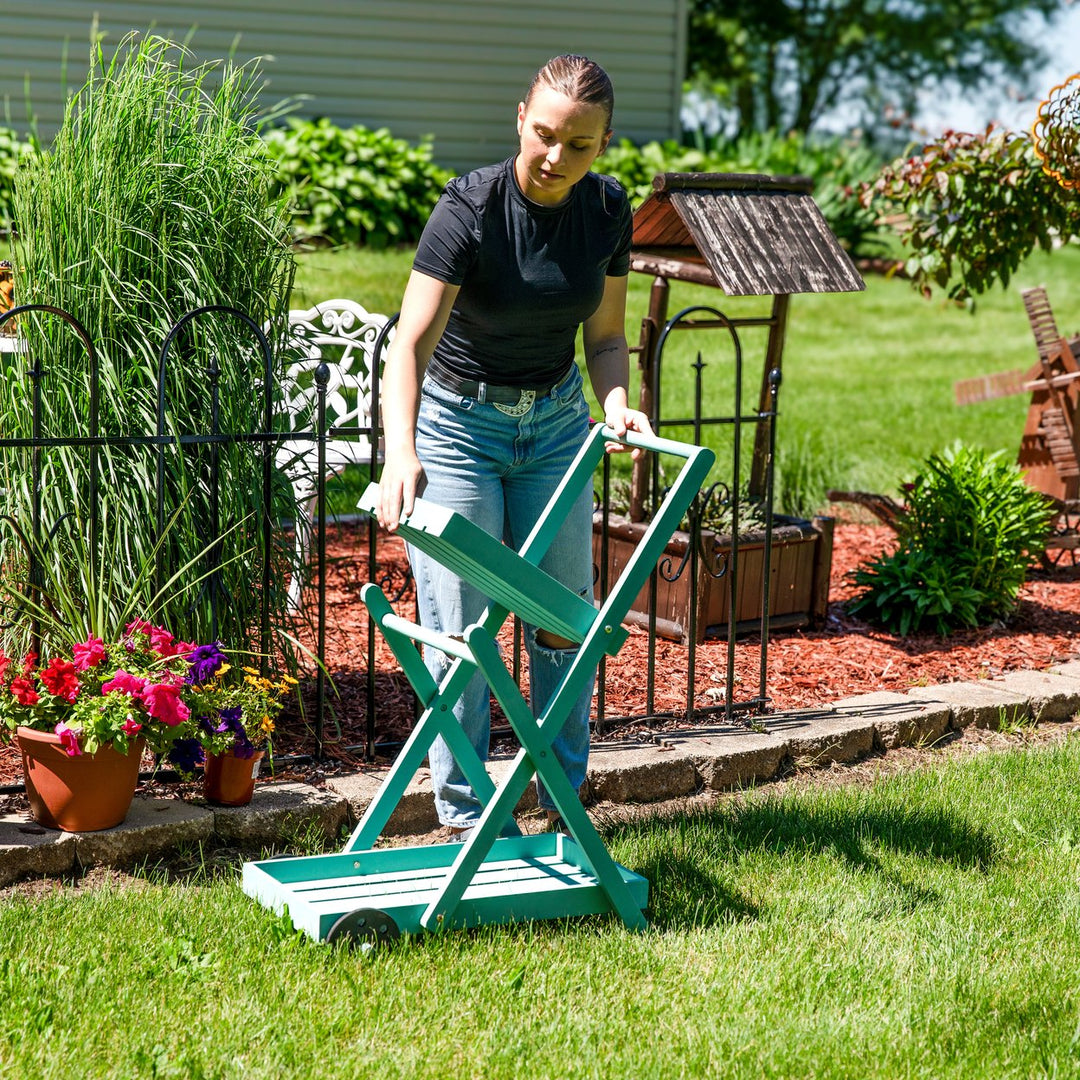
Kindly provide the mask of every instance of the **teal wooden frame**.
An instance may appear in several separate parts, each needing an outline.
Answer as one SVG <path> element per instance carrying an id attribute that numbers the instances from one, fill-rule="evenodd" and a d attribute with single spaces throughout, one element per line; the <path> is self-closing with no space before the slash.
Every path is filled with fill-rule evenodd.
<path id="1" fill-rule="evenodd" d="M 550 748 L 569 710 L 604 654 L 615 655 L 628 635 L 621 622 L 712 467 L 715 454 L 706 448 L 629 432 L 623 439 L 597 424 L 518 553 L 454 513 L 417 499 L 412 513 L 402 519 L 397 533 L 477 587 L 492 603 L 460 639 L 428 629 L 397 616 L 379 587 L 369 583 L 361 595 L 419 698 L 424 711 L 377 794 L 340 854 L 245 864 L 242 884 L 248 894 L 277 911 L 287 908 L 296 926 L 321 941 L 336 918 L 361 905 L 387 912 L 404 932 L 614 910 L 631 930 L 644 928 L 647 881 L 614 862 Z M 538 568 L 570 505 L 591 480 L 609 441 L 683 459 L 683 464 L 631 559 L 599 610 Z M 444 737 L 484 809 L 465 843 L 381 851 L 372 848 L 438 735 Z M 581 644 L 543 714 L 536 719 L 499 655 L 495 636 L 510 614 Z M 522 746 L 498 789 L 452 715 L 451 708 L 476 670 L 482 673 Z M 534 775 L 542 779 L 570 835 L 520 836 L 512 812 Z M 438 684 L 419 657 L 414 641 L 442 650 L 454 660 Z M 360 508 L 374 513 L 378 487 L 372 483 L 360 501 Z"/>

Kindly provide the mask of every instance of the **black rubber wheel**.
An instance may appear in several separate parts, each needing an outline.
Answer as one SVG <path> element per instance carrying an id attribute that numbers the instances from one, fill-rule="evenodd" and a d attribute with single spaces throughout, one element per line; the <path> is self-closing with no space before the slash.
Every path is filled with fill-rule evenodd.
<path id="1" fill-rule="evenodd" d="M 391 944 L 400 937 L 400 931 L 393 918 L 381 910 L 372 908 L 358 908 L 343 915 L 332 925 L 327 934 L 326 940 L 328 944 L 343 944 L 369 951 L 377 947 Z"/>

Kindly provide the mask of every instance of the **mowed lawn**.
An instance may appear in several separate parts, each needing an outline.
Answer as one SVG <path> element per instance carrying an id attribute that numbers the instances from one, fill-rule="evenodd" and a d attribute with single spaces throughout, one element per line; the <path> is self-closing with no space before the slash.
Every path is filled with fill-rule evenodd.
<path id="1" fill-rule="evenodd" d="M 1080 332 L 1080 246 L 1034 254 L 1006 290 L 998 288 L 979 299 L 974 314 L 937 298 L 927 302 L 904 279 L 869 276 L 863 294 L 798 295 L 792 299 L 779 403 L 778 452 L 782 468 L 785 457 L 809 458 L 824 487 L 859 488 L 894 493 L 927 456 L 958 440 L 1016 457 L 1027 408 L 1025 397 L 1009 397 L 962 407 L 955 404 L 953 385 L 959 379 L 1030 366 L 1038 359 L 1019 290 L 1044 283 L 1063 332 Z M 293 306 L 305 306 L 337 295 L 355 299 L 372 311 L 396 312 L 409 271 L 412 251 L 323 251 L 301 255 Z M 729 415 L 733 396 L 733 345 L 724 331 L 710 330 L 674 334 L 664 360 L 663 417 L 685 417 L 692 407 L 692 364 L 700 351 L 704 364 L 705 414 Z M 672 284 L 669 316 L 686 307 L 709 306 L 731 317 L 768 313 L 769 300 L 726 297 L 720 290 L 677 283 Z M 748 329 L 741 336 L 744 361 L 744 410 L 756 408 L 764 359 L 765 331 Z M 637 344 L 641 320 L 647 314 L 651 277 L 631 273 L 626 333 L 631 344 Z M 705 438 L 721 446 L 726 430 L 712 427 Z M 667 430 L 672 437 L 690 438 L 688 428 Z"/>
<path id="2" fill-rule="evenodd" d="M 1011 369 L 1027 369 L 1037 358 L 1019 291 L 1045 284 L 1062 332 L 1080 333 L 1080 244 L 1049 254 L 1037 252 L 1026 261 L 1006 290 L 997 288 L 979 299 L 974 314 L 937 298 L 925 301 L 902 279 L 868 275 L 865 293 L 794 296 L 785 348 L 777 433 L 779 463 L 815 473 L 820 487 L 857 488 L 894 493 L 927 456 L 958 440 L 1015 457 L 1028 405 L 1024 397 L 1003 398 L 962 407 L 954 404 L 954 381 Z M 351 298 L 373 312 L 397 312 L 411 266 L 412 248 L 390 250 L 318 249 L 301 253 L 292 304 L 299 309 L 335 297 Z M 674 334 L 664 360 L 664 417 L 686 417 L 693 405 L 692 364 L 700 351 L 704 364 L 704 414 L 730 415 L 733 395 L 733 345 L 724 332 L 711 330 Z M 675 282 L 672 286 L 669 316 L 686 307 L 707 306 L 732 317 L 768 314 L 769 300 L 727 297 L 718 290 Z M 746 329 L 741 338 L 744 360 L 744 410 L 756 407 L 763 370 L 765 332 Z M 631 273 L 627 320 L 628 341 L 635 346 L 649 303 L 650 276 Z M 726 452 L 728 429 L 709 428 L 704 438 Z M 665 430 L 670 437 L 691 438 L 689 428 Z M 632 397 L 638 393 L 637 371 L 632 374 Z M 0 258 L 8 252 L 0 242 Z"/>
<path id="3" fill-rule="evenodd" d="M 240 893 L 237 863 L 222 865 L 196 851 L 185 852 L 187 870 L 4 895 L 0 907 L 0 1075 L 7 1080 L 69 1080 L 86 1077 L 342 1078 L 758 1078 L 1064 1078 L 1080 1074 L 1080 741 L 1061 730 L 1054 744 L 1035 747 L 1022 732 L 995 738 L 1013 748 L 952 757 L 851 785 L 790 783 L 726 799 L 712 809 L 608 827 L 614 856 L 651 880 L 650 928 L 636 935 L 609 918 L 580 919 L 414 938 L 368 956 L 314 944 Z"/>

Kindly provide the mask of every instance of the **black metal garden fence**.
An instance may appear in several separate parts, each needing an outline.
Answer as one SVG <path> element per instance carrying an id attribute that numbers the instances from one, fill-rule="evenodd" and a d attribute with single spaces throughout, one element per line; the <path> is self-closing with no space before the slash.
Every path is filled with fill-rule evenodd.
<path id="1" fill-rule="evenodd" d="M 160 350 L 157 377 L 157 420 L 154 432 L 120 435 L 100 432 L 98 354 L 84 327 L 69 313 L 44 305 L 23 305 L 0 317 L 0 324 L 38 311 L 63 320 L 81 339 L 89 364 L 89 404 L 78 434 L 55 437 L 42 429 L 42 395 L 50 374 L 38 351 L 9 338 L 9 352 L 32 359 L 24 370 L 31 413 L 28 436 L 13 437 L 0 430 L 0 454 L 29 451 L 31 507 L 28 531 L 6 513 L 0 521 L 17 532 L 25 550 L 27 590 L 40 587 L 42 558 L 61 523 L 42 520 L 43 452 L 60 447 L 84 451 L 88 458 L 90 536 L 94 536 L 109 499 L 124 497 L 100 482 L 99 455 L 106 450 L 156 454 L 156 530 L 162 532 L 172 511 L 164 461 L 169 449 L 203 447 L 209 510 L 204 526 L 208 537 L 220 537 L 223 526 L 218 509 L 218 457 L 227 447 L 245 445 L 256 449 L 259 467 L 251 482 L 259 490 L 261 602 L 258 640 L 264 665 L 270 655 L 273 635 L 271 595 L 284 585 L 275 579 L 274 541 L 284 525 L 272 516 L 275 451 L 285 440 L 313 444 L 317 451 L 313 550 L 315 654 L 314 715 L 310 717 L 316 759 L 324 755 L 328 679 L 333 677 L 326 664 L 327 595 L 327 447 L 332 441 L 365 438 L 371 445 L 370 475 L 378 473 L 379 369 L 396 317 L 386 322 L 374 344 L 370 376 L 370 417 L 367 426 L 335 426 L 327 408 L 328 362 L 314 367 L 316 406 L 308 424 L 282 423 L 283 400 L 273 348 L 262 328 L 239 309 L 214 304 L 187 312 L 169 331 Z M 766 431 L 768 451 L 764 493 L 755 510 L 764 522 L 765 550 L 770 552 L 773 533 L 773 471 L 779 370 L 771 372 L 769 408 L 744 412 L 742 404 L 742 353 L 738 322 L 711 308 L 687 308 L 668 322 L 661 335 L 653 367 L 654 428 L 689 428 L 693 442 L 700 442 L 708 428 L 720 425 L 730 428 L 732 451 L 727 475 L 701 492 L 689 514 L 682 549 L 661 559 L 650 584 L 640 623 L 648 629 L 648 661 L 639 709 L 614 717 L 606 708 L 605 667 L 599 672 L 596 729 L 677 717 L 689 721 L 722 712 L 729 721 L 737 714 L 764 710 L 768 702 L 766 683 L 771 559 L 766 556 L 760 580 L 758 691 L 742 702 L 735 699 L 735 635 L 747 631 L 739 585 L 741 432 L 748 426 Z M 185 362 L 189 377 L 197 378 L 208 394 L 207 430 L 182 432 L 171 430 L 166 376 L 177 343 L 192 322 L 207 319 L 234 320 L 249 332 L 258 367 L 251 379 L 260 399 L 261 431 L 220 431 L 219 366 L 213 353 Z M 663 417 L 660 376 L 664 347 L 673 331 L 704 326 L 722 327 L 731 339 L 731 366 L 717 364 L 715 379 L 729 378 L 736 405 L 729 416 L 704 416 L 702 406 L 707 366 L 698 353 L 694 366 L 694 403 L 689 417 Z M 687 655 L 686 709 L 661 711 L 655 707 L 657 634 L 668 624 L 658 613 L 658 595 L 682 582 L 687 586 L 688 603 L 681 639 Z M 701 588 L 727 578 L 726 681 L 722 704 L 699 705 L 695 688 L 696 655 L 704 634 L 698 604 Z M 366 682 L 366 734 L 364 746 L 348 748 L 370 759 L 395 747 L 380 743 L 374 632 L 369 619 Z M 611 470 L 605 459 L 596 513 L 596 576 L 601 596 L 606 588 L 612 551 L 610 534 Z M 221 587 L 220 545 L 209 543 L 200 594 L 208 602 L 213 636 L 221 606 L 230 600 Z M 716 503 L 725 505 L 731 524 L 730 544 L 719 556 L 705 522 Z M 377 579 L 380 533 L 372 519 L 366 521 L 369 581 Z M 659 500 L 663 481 L 654 461 L 651 482 L 653 505 Z M 520 673 L 520 647 L 515 649 L 514 670 Z M 159 581 L 171 568 L 156 566 Z M 8 360 L 9 378 L 19 368 Z"/>

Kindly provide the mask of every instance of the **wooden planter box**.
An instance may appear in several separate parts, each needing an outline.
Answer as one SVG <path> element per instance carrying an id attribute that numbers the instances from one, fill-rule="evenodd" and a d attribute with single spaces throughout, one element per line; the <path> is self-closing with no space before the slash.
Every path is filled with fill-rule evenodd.
<path id="1" fill-rule="evenodd" d="M 824 617 L 827 608 L 832 558 L 833 519 L 815 517 L 814 522 L 776 515 L 773 529 L 769 613 L 771 626 L 779 629 L 807 626 Z M 702 549 L 708 557 L 699 559 L 698 567 L 696 640 L 727 635 L 730 607 L 730 572 L 716 578 L 730 549 L 730 538 L 702 531 Z M 658 564 L 656 629 L 660 637 L 687 643 L 690 625 L 691 568 L 689 559 L 676 581 L 665 580 L 663 571 L 673 576 L 687 552 L 689 534 L 676 532 Z M 736 634 L 760 631 L 766 539 L 762 532 L 745 534 L 738 545 Z M 633 553 L 637 542 L 647 527 L 610 514 L 608 521 L 608 582 L 614 582 Z M 626 621 L 647 627 L 649 619 L 649 586 L 647 582 L 632 606 Z M 597 513 L 593 528 L 594 565 L 602 565 L 602 519 Z M 601 583 L 598 579 L 596 592 L 599 599 Z"/>

